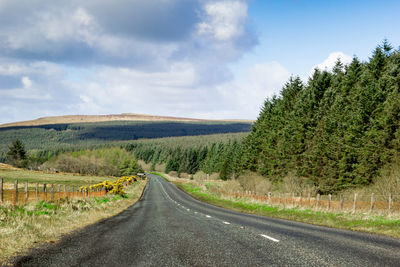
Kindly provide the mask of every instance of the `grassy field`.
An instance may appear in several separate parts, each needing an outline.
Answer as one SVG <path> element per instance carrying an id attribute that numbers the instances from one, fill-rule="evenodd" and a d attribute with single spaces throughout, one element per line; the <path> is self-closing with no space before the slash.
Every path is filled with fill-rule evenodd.
<path id="1" fill-rule="evenodd" d="M 49 242 L 53 243 L 60 239 L 63 235 L 75 230 L 81 228 L 117 214 L 135 203 L 140 197 L 147 181 L 137 181 L 126 189 L 126 197 L 115 195 L 107 195 L 103 197 L 96 197 L 83 199 L 65 200 L 58 202 L 42 202 L 19 206 L 4 205 L 0 207 L 0 265 L 10 264 L 11 258 L 17 255 L 22 255 L 28 252 L 30 248 L 44 244 Z"/>
<path id="2" fill-rule="evenodd" d="M 17 169 L 5 168 L 0 166 L 0 176 L 7 185 L 7 183 L 12 184 L 16 179 L 20 183 L 26 182 L 31 183 L 40 183 L 55 184 L 76 185 L 78 186 L 92 184 L 101 182 L 107 179 L 110 180 L 116 179 L 111 177 L 97 176 L 86 176 L 74 174 L 66 173 L 50 173 L 38 171 L 29 171 L 21 169 Z"/>
<path id="3" fill-rule="evenodd" d="M 242 198 L 226 197 L 212 193 L 207 190 L 207 186 L 198 186 L 190 182 L 183 183 L 174 181 L 176 179 L 169 179 L 166 175 L 159 173 L 152 173 L 162 177 L 167 180 L 171 181 L 181 189 L 200 201 L 206 202 L 211 204 L 217 206 L 245 213 L 253 214 L 284 219 L 324 226 L 349 230 L 380 234 L 400 238 L 400 218 L 396 216 L 384 216 L 369 214 L 358 213 L 354 214 L 342 212 L 334 212 L 316 211 L 308 209 L 294 208 L 286 208 L 271 206 L 261 202 L 250 199 Z"/>

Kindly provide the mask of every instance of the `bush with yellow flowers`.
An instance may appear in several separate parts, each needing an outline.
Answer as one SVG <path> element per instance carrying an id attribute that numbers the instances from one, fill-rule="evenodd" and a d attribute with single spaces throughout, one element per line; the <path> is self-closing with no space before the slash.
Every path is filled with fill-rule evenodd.
<path id="1" fill-rule="evenodd" d="M 129 185 L 137 181 L 138 178 L 135 176 L 123 176 L 114 182 L 107 180 L 106 180 L 101 183 L 96 184 L 88 186 L 89 187 L 83 186 L 79 189 L 84 192 L 88 190 L 101 189 L 105 189 L 107 193 L 113 194 L 124 195 L 125 195 L 125 186 Z"/>

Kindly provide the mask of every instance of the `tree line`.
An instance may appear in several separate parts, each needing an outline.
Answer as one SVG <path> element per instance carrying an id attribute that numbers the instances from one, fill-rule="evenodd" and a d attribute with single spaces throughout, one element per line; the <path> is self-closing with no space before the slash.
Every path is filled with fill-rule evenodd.
<path id="1" fill-rule="evenodd" d="M 220 173 L 220 178 L 225 180 L 231 178 L 236 173 L 238 173 L 238 168 L 240 165 L 242 147 L 242 138 L 238 139 L 227 139 L 223 141 L 215 142 L 208 144 L 199 144 L 192 146 L 183 147 L 179 145 L 175 146 L 168 146 L 161 144 L 155 145 L 150 142 L 148 143 L 133 143 L 126 146 L 126 149 L 134 154 L 137 159 L 141 159 L 147 164 L 151 163 L 153 170 L 156 164 L 165 164 L 165 172 L 176 171 L 178 175 L 182 173 L 193 174 L 199 171 L 202 171 L 207 174 L 216 173 Z"/>
<path id="2" fill-rule="evenodd" d="M 279 181 L 290 172 L 294 171 L 296 176 L 306 182 L 317 186 L 322 193 L 338 191 L 349 187 L 372 184 L 384 166 L 399 159 L 400 145 L 400 133 L 399 129 L 400 117 L 400 51 L 395 49 L 386 41 L 375 49 L 367 62 L 362 62 L 355 56 L 349 65 L 345 66 L 338 60 L 332 71 L 316 69 L 306 84 L 298 77 L 291 77 L 281 90 L 279 95 L 266 100 L 259 115 L 243 145 L 243 159 L 241 169 L 257 172 L 274 181 Z"/>

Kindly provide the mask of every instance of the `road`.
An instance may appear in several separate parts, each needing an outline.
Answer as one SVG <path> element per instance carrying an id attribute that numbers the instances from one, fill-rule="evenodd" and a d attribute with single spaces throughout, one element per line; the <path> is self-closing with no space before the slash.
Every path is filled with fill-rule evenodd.
<path id="1" fill-rule="evenodd" d="M 239 213 L 210 205 L 195 200 L 174 186 L 158 176 L 150 174 L 151 178 L 139 202 L 118 215 L 85 228 L 65 237 L 59 242 L 33 251 L 30 255 L 17 259 L 15 264 L 19 266 L 179 266 L 290 266 L 294 265 L 315 266 L 400 266 L 400 239 L 322 227 L 289 221 Z"/>

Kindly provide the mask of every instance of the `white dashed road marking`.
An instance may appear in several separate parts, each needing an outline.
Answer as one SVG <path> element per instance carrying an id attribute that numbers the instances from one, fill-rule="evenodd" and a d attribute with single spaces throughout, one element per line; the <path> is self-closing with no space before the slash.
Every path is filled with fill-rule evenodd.
<path id="1" fill-rule="evenodd" d="M 279 242 L 280 241 L 267 235 L 261 234 L 259 235 L 261 236 L 275 242 Z"/>
<path id="2" fill-rule="evenodd" d="M 190 209 L 186 209 L 185 206 L 182 205 L 175 200 L 172 200 L 172 199 L 169 195 L 165 190 L 161 182 L 159 182 L 161 186 L 161 187 L 168 199 L 169 199 L 174 202 L 175 202 L 175 204 L 187 210 L 188 211 L 190 211 Z M 274 242 L 279 242 L 279 240 L 264 234 L 261 234 L 259 235 Z M 231 223 L 226 221 L 222 221 L 223 224 L 230 225 Z M 205 215 L 208 218 L 212 218 L 212 216 L 200 213 L 201 215 Z M 194 214 L 198 214 L 199 212 L 194 211 Z M 242 229 L 244 229 L 244 226 L 239 227 Z"/>

